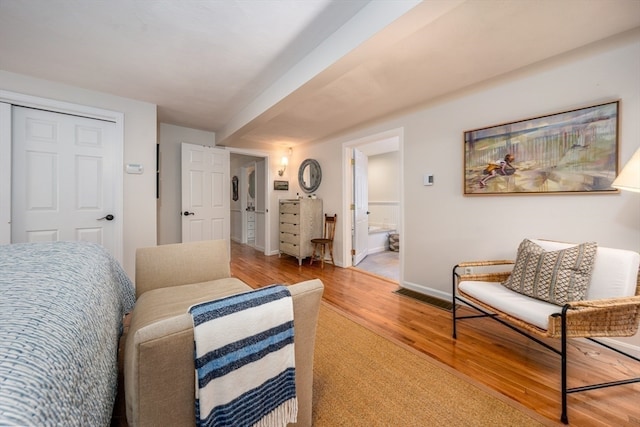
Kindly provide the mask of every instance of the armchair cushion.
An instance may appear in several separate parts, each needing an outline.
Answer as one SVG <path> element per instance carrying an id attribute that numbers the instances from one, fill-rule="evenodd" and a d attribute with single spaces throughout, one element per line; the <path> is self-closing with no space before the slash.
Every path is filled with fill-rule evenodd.
<path id="1" fill-rule="evenodd" d="M 584 299 L 587 293 L 597 249 L 597 243 L 591 242 L 572 246 L 562 249 L 548 251 L 530 240 L 526 239 L 519 246 L 516 260 L 511 276 L 502 284 L 507 288 L 524 295 L 554 304 L 562 305 L 572 301 L 579 301 Z"/>

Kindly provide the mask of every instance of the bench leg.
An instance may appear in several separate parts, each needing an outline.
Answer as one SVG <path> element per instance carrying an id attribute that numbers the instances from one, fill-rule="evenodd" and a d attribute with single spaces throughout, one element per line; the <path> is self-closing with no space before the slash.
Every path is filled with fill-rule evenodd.
<path id="1" fill-rule="evenodd" d="M 561 399 L 562 410 L 560 419 L 563 424 L 568 424 L 567 407 L 567 341 L 566 334 L 567 330 L 566 323 L 566 306 L 563 310 L 561 318 L 561 334 L 562 332 L 561 341 L 561 392 L 562 394 Z"/>

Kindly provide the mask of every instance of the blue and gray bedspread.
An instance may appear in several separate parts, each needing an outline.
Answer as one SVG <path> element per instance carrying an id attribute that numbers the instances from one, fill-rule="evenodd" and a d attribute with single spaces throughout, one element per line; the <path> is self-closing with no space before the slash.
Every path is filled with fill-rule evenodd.
<path id="1" fill-rule="evenodd" d="M 122 315 L 132 309 L 135 299 L 132 283 L 117 262 L 99 245 L 82 242 L 54 242 L 0 245 L 0 425 L 43 426 L 109 426 L 117 388 L 117 356 L 118 342 L 122 329 Z"/>

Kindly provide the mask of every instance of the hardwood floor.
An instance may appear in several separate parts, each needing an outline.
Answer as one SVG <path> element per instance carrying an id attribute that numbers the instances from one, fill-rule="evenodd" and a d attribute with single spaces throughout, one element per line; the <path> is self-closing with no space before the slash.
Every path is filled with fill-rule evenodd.
<path id="1" fill-rule="evenodd" d="M 414 348 L 533 410 L 553 422 L 557 422 L 560 415 L 559 369 L 560 357 L 489 319 L 466 320 L 459 323 L 457 341 L 451 338 L 451 316 L 449 312 L 394 293 L 398 283 L 351 268 L 345 269 L 326 264 L 323 270 L 318 262 L 309 267 L 307 259 L 301 267 L 295 258 L 284 256 L 266 256 L 251 247 L 232 243 L 231 266 L 232 275 L 255 287 L 278 283 L 290 284 L 314 278 L 321 278 L 325 286 L 323 300 L 343 311 L 361 319 L 370 329 Z M 628 385 L 568 395 L 568 415 L 571 426 L 640 426 L 640 384 Z M 640 364 L 620 358 L 613 352 L 593 344 L 573 339 L 570 346 L 568 383 L 570 387 L 582 385 L 586 382 L 607 381 L 640 375 Z"/>

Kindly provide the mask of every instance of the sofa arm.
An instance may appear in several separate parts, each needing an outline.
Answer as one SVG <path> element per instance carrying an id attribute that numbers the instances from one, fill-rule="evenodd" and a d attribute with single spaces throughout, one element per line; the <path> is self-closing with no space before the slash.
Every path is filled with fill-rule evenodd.
<path id="1" fill-rule="evenodd" d="M 210 240 L 204 241 L 163 245 L 152 247 L 138 248 L 136 252 L 135 282 L 137 298 L 145 292 L 154 289 L 173 286 L 210 281 L 230 277 L 229 249 L 225 240 Z"/>
<path id="2" fill-rule="evenodd" d="M 324 287 L 320 280 L 315 279 L 296 284 L 289 287 L 293 300 L 295 337 L 294 335 L 296 370 L 296 383 L 298 406 L 297 426 L 312 426 L 313 376 L 313 367 L 316 332 L 320 306 Z"/>
<path id="3" fill-rule="evenodd" d="M 132 427 L 161 425 L 186 426 L 195 426 L 195 388 L 193 351 L 193 324 L 186 306 L 183 314 L 160 319 L 137 329 L 135 317 L 144 316 L 148 310 L 163 310 L 155 304 L 144 304 L 150 298 L 143 298 L 134 310 L 125 348 L 125 393 L 128 424 Z M 293 301 L 294 317 L 294 336 L 296 371 L 296 385 L 298 401 L 298 426 L 312 426 L 313 358 L 317 323 L 323 290 L 322 282 L 316 279 L 289 286 Z"/>

